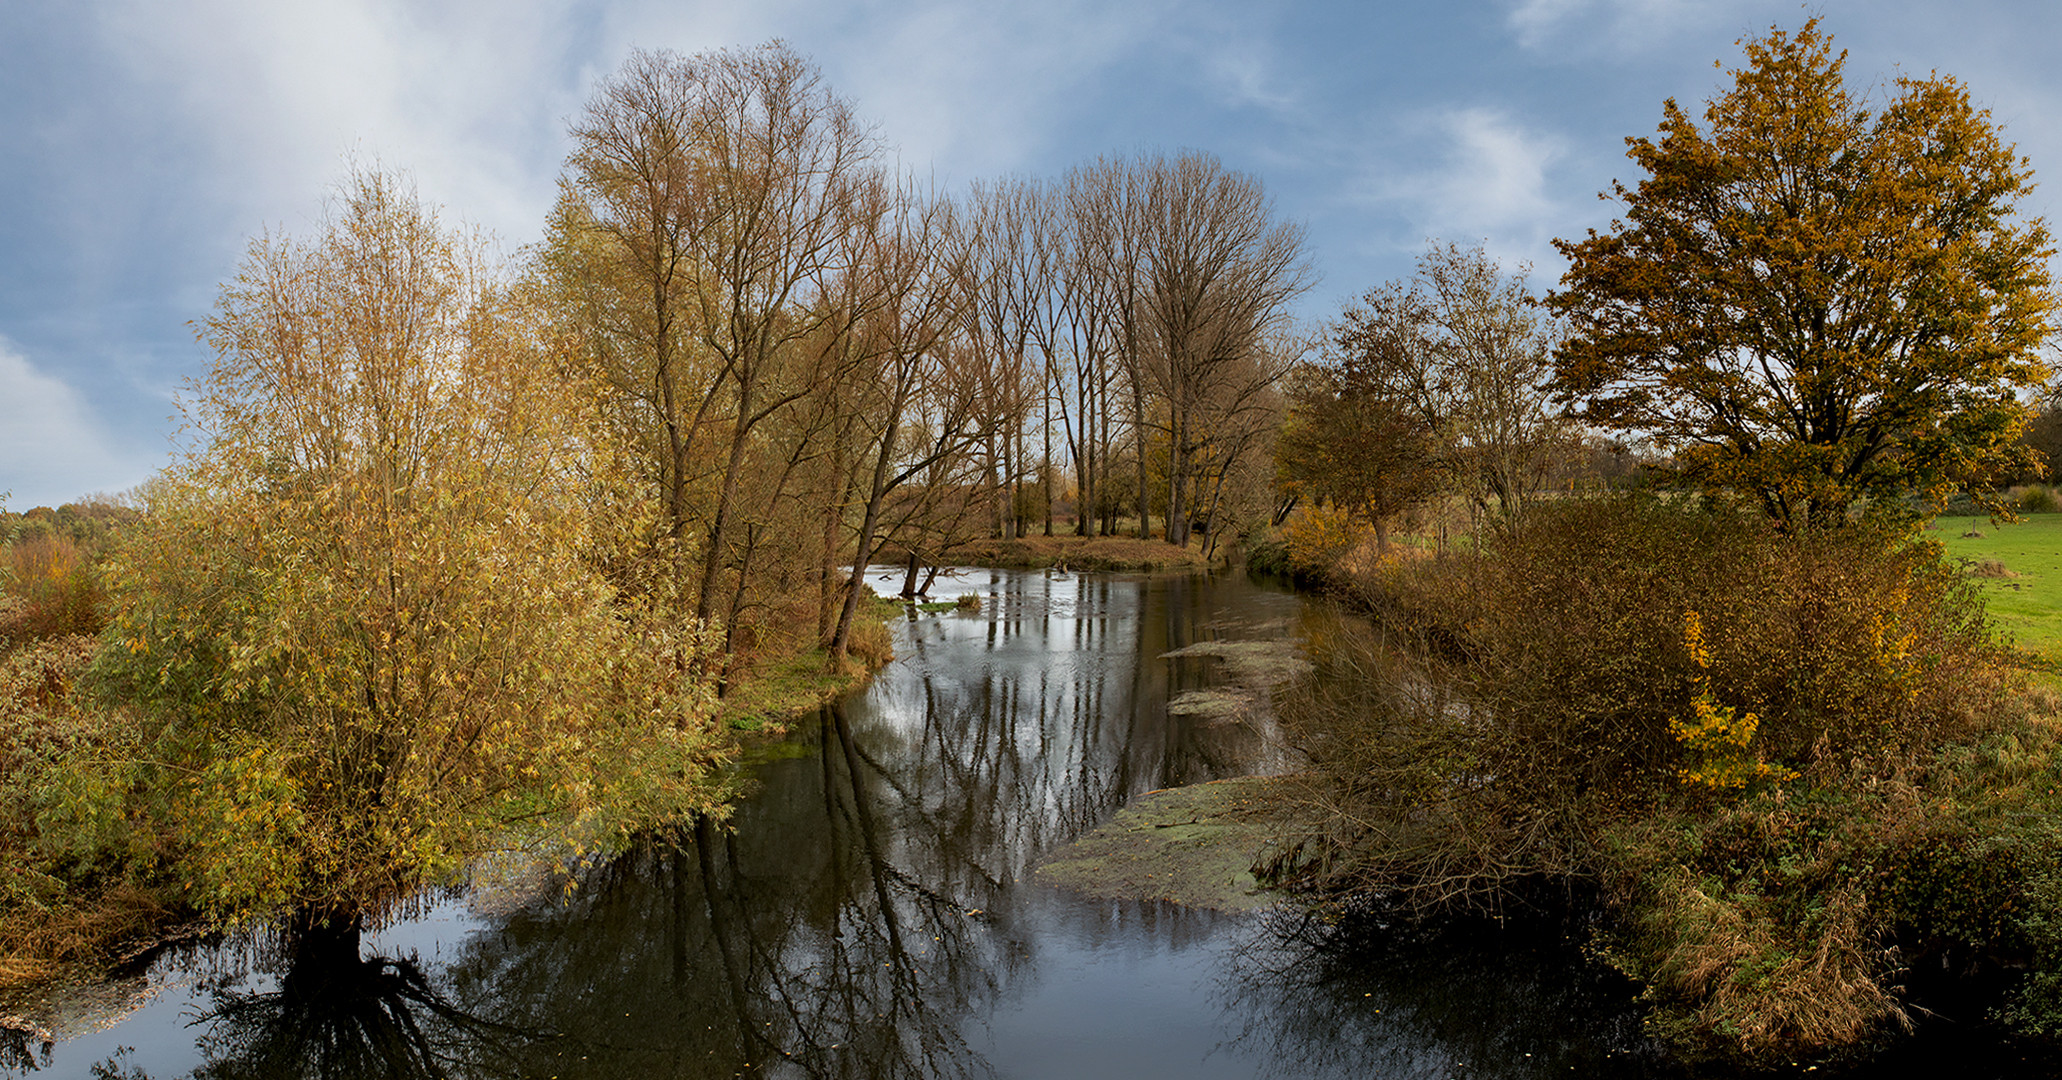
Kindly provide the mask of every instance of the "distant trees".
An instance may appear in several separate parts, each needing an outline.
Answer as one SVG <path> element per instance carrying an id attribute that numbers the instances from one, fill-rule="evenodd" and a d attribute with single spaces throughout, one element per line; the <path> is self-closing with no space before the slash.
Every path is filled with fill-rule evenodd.
<path id="1" fill-rule="evenodd" d="M 1702 128 L 1670 100 L 1657 139 L 1633 139 L 1629 155 L 1647 175 L 1636 187 L 1614 186 L 1627 218 L 1560 248 L 1572 264 L 1551 304 L 1573 330 L 1557 357 L 1557 386 L 1589 425 L 1645 434 L 1674 456 L 1682 481 L 1747 492 L 1775 519 L 1794 526 L 1838 524 L 1857 500 L 1986 484 L 2018 465 L 2012 443 L 2026 417 L 2018 396 L 2049 377 L 2038 351 L 2051 331 L 2055 301 L 2046 264 L 2054 249 L 2044 222 L 2018 218 L 2018 199 L 2032 187 L 2032 174 L 1960 83 L 1949 77 L 1901 77 L 1877 110 L 1844 85 L 1843 61 L 1813 20 L 1793 35 L 1779 30 L 1745 44 L 1747 62 L 1707 107 Z"/>
<path id="2" fill-rule="evenodd" d="M 1209 455 L 1232 456 L 1224 438 L 1236 428 L 1235 419 L 1284 375 L 1288 358 L 1265 348 L 1266 337 L 1287 316 L 1287 304 L 1309 284 L 1300 228 L 1276 221 L 1257 179 L 1225 170 L 1213 157 L 1188 152 L 1172 159 L 1154 158 L 1140 163 L 1144 204 L 1136 218 L 1142 227 L 1143 279 L 1140 297 L 1145 335 L 1138 365 L 1161 404 L 1150 422 L 1166 440 L 1167 541 L 1186 545 L 1193 510 L 1203 501 Z"/>
<path id="3" fill-rule="evenodd" d="M 1134 496 L 1142 534 L 1150 517 L 1149 494 L 1156 478 L 1164 495 L 1164 538 L 1186 545 L 1196 510 L 1214 506 L 1232 466 L 1256 447 L 1243 422 L 1271 405 L 1274 388 L 1297 356 L 1281 346 L 1289 303 L 1311 283 L 1299 227 L 1277 220 L 1258 180 L 1226 169 L 1213 156 L 1191 153 L 1100 161 L 1069 176 L 1068 193 L 1075 245 L 1075 339 L 1121 376 L 1129 401 L 1105 395 L 1096 401 L 1102 409 L 1127 404 L 1136 476 Z M 1083 445 L 1081 457 L 1092 459 L 1098 447 Z"/>
<path id="4" fill-rule="evenodd" d="M 1517 517 L 1572 435 L 1548 397 L 1557 327 L 1532 298 L 1522 273 L 1507 273 L 1481 249 L 1434 244 L 1420 257 L 1417 275 L 1372 288 L 1334 324 L 1324 364 L 1301 377 L 1278 455 L 1285 474 L 1312 494 L 1368 515 L 1386 545 L 1386 519 L 1444 490 L 1461 492 L 1485 509 L 1493 504 L 1505 521 Z"/>

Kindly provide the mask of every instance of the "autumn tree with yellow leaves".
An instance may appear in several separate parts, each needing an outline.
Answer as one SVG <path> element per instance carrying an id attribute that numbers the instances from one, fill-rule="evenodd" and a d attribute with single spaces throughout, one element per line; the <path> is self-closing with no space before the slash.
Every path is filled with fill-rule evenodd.
<path id="1" fill-rule="evenodd" d="M 1584 421 L 1600 427 L 1643 434 L 1674 454 L 1682 482 L 1750 494 L 1776 520 L 1793 525 L 1839 523 L 1860 500 L 1984 486 L 2019 464 L 2013 444 L 2027 417 L 2020 396 L 2049 378 L 2039 351 L 2051 331 L 2055 303 L 2046 263 L 2054 248 L 2044 221 L 2020 217 L 2017 203 L 2032 187 L 2032 172 L 1961 83 L 1949 76 L 1898 77 L 1878 104 L 1845 84 L 1843 58 L 1815 22 L 1744 43 L 1747 60 L 1698 122 L 1670 99 L 1657 138 L 1629 139 L 1629 156 L 1647 175 L 1634 187 L 1614 186 L 1626 216 L 1582 240 L 1557 242 L 1571 266 L 1550 302 L 1573 330 L 1557 356 L 1558 389 Z"/>
<path id="2" fill-rule="evenodd" d="M 135 779 L 179 853 L 178 872 L 200 909 L 223 921 L 280 917 L 347 923 L 375 916 L 422 884 L 458 878 L 482 852 L 525 843 L 576 847 L 606 837 L 601 810 L 647 821 L 715 806 L 701 689 L 664 662 L 667 628 L 613 612 L 611 591 L 582 555 L 590 521 L 577 489 L 576 409 L 542 361 L 523 293 L 488 244 L 444 227 L 401 178 L 361 169 L 342 187 L 312 243 L 270 234 L 258 240 L 202 330 L 217 359 L 187 405 L 193 448 L 148 489 L 148 520 L 113 572 L 116 647 L 102 663 L 146 730 Z"/>

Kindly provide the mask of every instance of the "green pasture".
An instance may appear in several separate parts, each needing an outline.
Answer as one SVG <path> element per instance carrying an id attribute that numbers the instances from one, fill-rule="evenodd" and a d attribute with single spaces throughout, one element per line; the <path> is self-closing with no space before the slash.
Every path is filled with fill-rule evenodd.
<path id="1" fill-rule="evenodd" d="M 1989 609 L 2019 645 L 2037 653 L 2056 666 L 2062 666 L 2062 514 L 2027 514 L 2015 523 L 1994 525 L 1987 517 L 1941 517 L 1925 535 L 1940 542 L 1949 557 L 1967 560 L 1972 571 L 1986 559 L 2001 562 L 2007 576 L 1980 578 L 1987 596 Z"/>

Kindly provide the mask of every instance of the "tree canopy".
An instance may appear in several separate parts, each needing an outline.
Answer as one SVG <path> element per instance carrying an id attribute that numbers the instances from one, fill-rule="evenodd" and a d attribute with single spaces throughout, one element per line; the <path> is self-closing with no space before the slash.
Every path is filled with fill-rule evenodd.
<path id="1" fill-rule="evenodd" d="M 1629 157 L 1648 174 L 1635 188 L 1613 185 L 1626 217 L 1578 242 L 1556 241 L 1571 266 L 1548 303 L 1569 320 L 1571 335 L 1557 352 L 1557 389 L 1582 420 L 1604 428 L 1643 433 L 1674 454 L 1684 482 L 1751 493 L 1780 523 L 1838 523 L 1859 499 L 1973 487 L 2011 469 L 2025 412 L 2019 395 L 2049 377 L 2040 355 L 2055 304 L 2045 263 L 2053 248 L 2044 222 L 2019 217 L 2016 203 L 2032 186 L 2032 172 L 1960 82 L 1948 76 L 1897 77 L 1879 108 L 1845 84 L 1844 60 L 1815 22 L 1744 43 L 1746 63 L 1705 110 L 1703 127 L 1669 99 L 1657 139 L 1629 139 Z"/>
<path id="2" fill-rule="evenodd" d="M 103 666 L 136 710 L 146 748 L 112 790 L 134 785 L 179 843 L 187 894 L 218 919 L 269 918 L 284 910 L 344 924 L 380 912 L 422 883 L 462 876 L 471 857 L 528 840 L 555 846 L 596 840 L 604 826 L 591 816 L 609 802 L 628 821 L 711 809 L 722 795 L 706 771 L 711 747 L 697 688 L 664 662 L 673 628 L 625 616 L 582 554 L 588 522 L 582 501 L 568 496 L 579 457 L 566 416 L 568 402 L 540 357 L 520 293 L 490 249 L 448 229 L 395 176 L 362 171 L 344 187 L 312 244 L 272 235 L 259 240 L 202 331 L 217 360 L 187 407 L 198 445 L 146 490 L 148 517 L 113 569 L 116 616 Z"/>
<path id="3" fill-rule="evenodd" d="M 1328 352 L 1340 396 L 1360 401 L 1349 412 L 1331 414 L 1331 422 L 1353 418 L 1333 436 L 1364 441 L 1363 466 L 1385 472 L 1392 512 L 1433 493 L 1431 470 L 1485 508 L 1492 501 L 1506 516 L 1517 514 L 1548 471 L 1554 452 L 1564 441 L 1564 421 L 1550 409 L 1546 387 L 1552 373 L 1550 356 L 1559 328 L 1540 311 L 1522 269 L 1508 273 L 1484 249 L 1434 244 L 1419 258 L 1417 274 L 1372 288 L 1333 326 Z M 1305 395 L 1304 419 L 1321 416 Z M 1370 440 L 1386 443 L 1378 454 Z M 1398 440 L 1423 444 L 1406 448 Z"/>

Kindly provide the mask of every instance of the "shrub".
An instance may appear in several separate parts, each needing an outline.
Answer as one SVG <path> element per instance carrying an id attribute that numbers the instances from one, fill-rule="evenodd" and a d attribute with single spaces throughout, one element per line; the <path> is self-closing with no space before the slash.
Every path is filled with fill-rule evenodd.
<path id="1" fill-rule="evenodd" d="M 855 619 L 850 631 L 847 644 L 848 654 L 861 662 L 867 670 L 877 669 L 893 659 L 894 655 L 890 631 L 886 623 L 877 618 Z"/>
<path id="2" fill-rule="evenodd" d="M 2062 501 L 2051 488 L 2038 484 L 2031 484 L 2019 490 L 2014 500 L 2017 511 L 2024 513 L 2055 513 L 2062 510 Z"/>
<path id="3" fill-rule="evenodd" d="M 69 538 L 46 531 L 8 545 L 4 567 L 7 590 L 20 601 L 0 616 L 0 638 L 30 639 L 96 632 L 104 623 L 102 593 L 95 570 L 86 552 Z"/>
<path id="4" fill-rule="evenodd" d="M 1301 506 L 1284 521 L 1278 532 L 1281 560 L 1292 575 L 1314 579 L 1323 579 L 1335 573 L 1343 562 L 1364 542 L 1364 530 L 1348 511 L 1334 504 Z"/>
<path id="5" fill-rule="evenodd" d="M 1823 1049 L 1904 1019 L 1882 943 L 1899 926 L 1926 941 L 2004 942 L 2004 925 L 1954 916 L 1945 896 L 1979 897 L 1981 907 L 2024 893 L 2045 856 L 2000 861 L 1941 800 L 1986 799 L 1995 784 L 1950 782 L 1941 755 L 1988 738 L 2008 720 L 2019 680 L 1969 581 L 1931 544 L 1865 526 L 1787 535 L 1727 506 L 1611 497 L 1540 504 L 1477 553 L 1387 566 L 1362 587 L 1390 594 L 1386 634 L 1374 644 L 1314 647 L 1321 675 L 1283 704 L 1335 781 L 1336 812 L 1314 858 L 1300 851 L 1293 877 L 1309 887 L 1400 904 L 1421 916 L 1466 910 L 1500 915 L 1548 896 L 1598 891 L 1619 915 L 1606 955 L 1646 984 L 1682 1038 L 1710 1038 L 1748 1057 Z M 1897 873 L 1950 867 L 1962 891 L 1891 887 Z"/>

